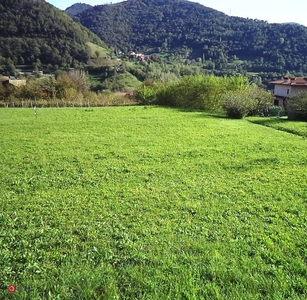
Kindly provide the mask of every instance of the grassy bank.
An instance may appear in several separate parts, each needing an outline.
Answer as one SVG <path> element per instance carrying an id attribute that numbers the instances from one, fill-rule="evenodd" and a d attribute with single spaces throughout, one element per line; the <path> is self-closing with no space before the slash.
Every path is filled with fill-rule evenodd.
<path id="1" fill-rule="evenodd" d="M 279 118 L 275 117 L 269 118 L 264 118 L 258 117 L 260 118 L 249 118 L 250 121 L 256 124 L 257 124 L 268 127 L 278 130 L 290 133 L 300 136 L 305 137 L 307 137 L 307 123 L 302 121 L 290 121 L 285 117 Z"/>
<path id="2" fill-rule="evenodd" d="M 1 150 L 0 187 L 0 299 L 293 299 L 306 299 L 307 295 L 307 227 L 307 166 L 306 141 L 303 137 L 252 123 L 247 120 L 231 120 L 200 113 L 153 107 L 106 107 L 102 108 L 38 109 L 36 117 L 31 109 L 0 109 Z M 9 284 L 17 285 L 17 292 L 11 295 L 6 291 Z"/>

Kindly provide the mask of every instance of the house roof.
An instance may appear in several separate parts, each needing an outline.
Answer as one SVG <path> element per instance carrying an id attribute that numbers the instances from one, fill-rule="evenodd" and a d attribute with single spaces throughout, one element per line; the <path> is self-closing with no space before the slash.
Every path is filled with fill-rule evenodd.
<path id="1" fill-rule="evenodd" d="M 307 78 L 305 77 L 297 77 L 293 78 L 285 77 L 283 79 L 274 81 L 271 81 L 271 84 L 279 85 L 294 86 L 307 86 Z"/>

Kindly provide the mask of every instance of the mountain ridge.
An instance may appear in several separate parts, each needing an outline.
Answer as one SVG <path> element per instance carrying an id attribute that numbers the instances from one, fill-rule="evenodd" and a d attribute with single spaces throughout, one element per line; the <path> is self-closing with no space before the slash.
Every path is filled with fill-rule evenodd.
<path id="1" fill-rule="evenodd" d="M 67 13 L 71 18 L 79 13 L 81 13 L 86 10 L 89 9 L 93 8 L 93 6 L 88 4 L 82 3 L 76 3 L 72 5 L 65 9 L 65 13 Z"/>
<path id="2" fill-rule="evenodd" d="M 302 25 L 269 23 L 264 21 L 231 16 L 200 4 L 183 0 L 131 0 L 113 4 L 99 5 L 77 14 L 74 19 L 95 33 L 109 45 L 124 51 L 137 50 L 149 53 L 170 51 L 186 48 L 190 50 L 189 57 L 214 62 L 217 68 L 221 68 L 234 61 L 246 61 L 245 70 L 256 72 L 260 70 L 273 71 L 284 71 L 307 72 L 307 50 L 305 46 L 307 42 L 307 27 Z"/>
<path id="3" fill-rule="evenodd" d="M 64 12 L 56 8 L 50 4 L 42 0 L 2 0 L 0 6 L 1 19 L 0 26 L 0 35 L 1 39 L 0 48 L 0 60 L 2 64 L 6 62 L 22 65 L 37 64 L 48 64 L 66 67 L 74 66 L 82 64 L 86 64 L 90 56 L 86 42 L 92 42 L 104 46 L 106 45 L 93 33 L 83 26 L 75 22 Z"/>

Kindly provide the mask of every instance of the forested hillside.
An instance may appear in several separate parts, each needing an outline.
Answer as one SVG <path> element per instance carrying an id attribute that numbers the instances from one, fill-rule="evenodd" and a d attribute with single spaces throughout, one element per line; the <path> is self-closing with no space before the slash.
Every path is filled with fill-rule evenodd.
<path id="1" fill-rule="evenodd" d="M 65 11 L 68 15 L 72 17 L 73 16 L 77 15 L 77 14 L 82 12 L 88 9 L 94 8 L 92 6 L 84 3 L 77 3 L 67 8 Z"/>
<path id="2" fill-rule="evenodd" d="M 239 71 L 262 72 L 276 72 L 283 74 L 287 72 L 307 73 L 307 28 L 297 24 L 270 24 L 264 21 L 233 17 L 199 4 L 184 0 L 130 0 L 119 3 L 96 6 L 80 13 L 74 18 L 102 38 L 106 43 L 123 51 L 133 50 L 154 53 L 172 52 L 177 56 L 193 58 L 203 62 L 209 69 L 225 69 L 234 68 Z"/>
<path id="3" fill-rule="evenodd" d="M 91 54 L 85 42 L 92 42 L 101 45 L 105 45 L 97 36 L 81 25 L 76 23 L 63 12 L 42 0 L 2 0 L 0 3 L 0 12 L 1 16 L 0 23 L 0 65 L 11 64 L 17 65 L 42 64 L 56 65 L 64 67 L 77 66 L 81 64 L 85 64 L 88 60 Z"/>

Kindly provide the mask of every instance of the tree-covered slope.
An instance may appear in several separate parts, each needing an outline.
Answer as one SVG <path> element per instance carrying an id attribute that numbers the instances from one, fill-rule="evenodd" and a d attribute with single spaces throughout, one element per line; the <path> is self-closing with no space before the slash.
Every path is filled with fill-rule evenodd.
<path id="1" fill-rule="evenodd" d="M 187 53 L 196 58 L 214 62 L 216 68 L 224 68 L 227 64 L 239 61 L 244 61 L 247 70 L 260 71 L 279 71 L 294 70 L 298 72 L 307 72 L 307 28 L 296 24 L 270 24 L 264 21 L 233 17 L 199 4 L 184 0 L 129 0 L 120 3 L 96 6 L 77 15 L 75 19 L 95 33 L 107 43 L 124 51 L 133 50 L 152 52 L 174 51 L 179 48 L 188 50 L 182 51 L 183 55 Z"/>
<path id="2" fill-rule="evenodd" d="M 77 3 L 67 8 L 65 11 L 68 15 L 72 17 L 88 9 L 94 8 L 91 5 L 83 3 Z"/>
<path id="3" fill-rule="evenodd" d="M 65 13 L 42 0 L 0 0 L 0 12 L 1 16 L 0 23 L 0 64 L 4 64 L 11 60 L 15 64 L 26 64 L 39 63 L 56 65 L 61 66 L 73 66 L 87 62 L 90 54 L 85 42 L 91 42 L 102 45 L 104 44 L 97 36 L 81 25 L 76 23 Z"/>

